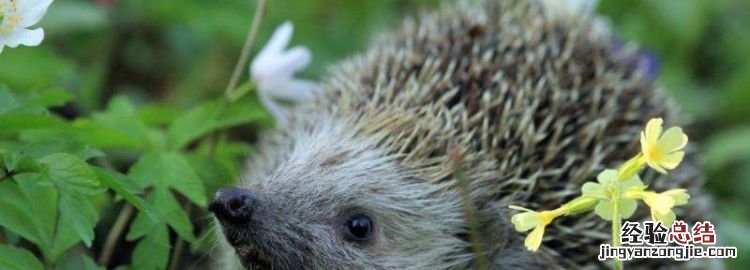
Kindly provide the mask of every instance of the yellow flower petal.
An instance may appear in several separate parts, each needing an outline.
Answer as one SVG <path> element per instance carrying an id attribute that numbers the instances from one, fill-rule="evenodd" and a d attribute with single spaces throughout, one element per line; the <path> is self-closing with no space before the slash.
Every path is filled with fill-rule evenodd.
<path id="1" fill-rule="evenodd" d="M 688 200 L 689 200 L 690 196 L 685 189 L 674 189 L 663 192 L 662 194 L 669 196 L 673 199 L 675 207 L 676 206 L 683 205 L 687 204 Z"/>
<path id="2" fill-rule="evenodd" d="M 656 214 L 656 218 L 652 220 L 657 221 L 662 221 L 663 225 L 667 227 L 671 227 L 672 224 L 676 218 L 676 216 L 674 212 L 670 211 L 668 213 L 664 214 Z M 652 218 L 654 216 L 653 212 L 652 214 Z"/>
<path id="3" fill-rule="evenodd" d="M 683 133 L 682 129 L 678 127 L 669 128 L 664 134 L 661 134 L 663 120 L 659 118 L 653 119 L 648 122 L 645 130 L 641 134 L 640 142 L 643 158 L 651 168 L 665 174 L 667 169 L 671 170 L 677 167 L 684 157 L 684 152 L 680 151 L 687 144 L 688 140 L 687 136 Z"/>
<path id="4" fill-rule="evenodd" d="M 650 167 L 659 172 L 663 174 L 665 174 L 667 173 L 665 169 L 655 161 L 648 159 L 647 158 L 647 163 L 649 166 Z"/>
<path id="5" fill-rule="evenodd" d="M 663 220 L 663 217 L 667 215 L 672 212 L 672 208 L 674 207 L 675 203 L 671 196 L 663 193 L 659 194 L 652 192 L 644 192 L 642 194 L 644 202 L 650 207 L 651 211 L 652 219 L 656 221 L 657 220 Z"/>
<path id="6" fill-rule="evenodd" d="M 664 155 L 660 160 L 660 165 L 667 169 L 671 169 L 670 170 L 675 168 L 680 164 L 683 159 L 684 155 L 684 151 L 679 151 L 677 152 L 676 152 Z"/>
<path id="7" fill-rule="evenodd" d="M 662 128 L 663 120 L 662 118 L 655 118 L 648 121 L 645 132 L 645 138 L 647 143 L 650 144 L 656 144 L 657 141 L 662 132 Z"/>
<path id="8" fill-rule="evenodd" d="M 537 251 L 541 244 L 543 237 L 545 227 L 543 226 L 537 226 L 526 238 L 524 242 L 524 244 L 528 250 L 533 251 Z"/>
<path id="9" fill-rule="evenodd" d="M 512 216 L 511 221 L 514 225 L 516 230 L 520 232 L 524 232 L 538 226 L 540 223 L 539 212 L 523 212 L 525 213 L 520 213 Z"/>
<path id="10" fill-rule="evenodd" d="M 664 151 L 668 153 L 679 150 L 685 147 L 688 141 L 687 136 L 683 132 L 681 128 L 677 127 L 671 127 L 659 138 L 656 144 Z"/>

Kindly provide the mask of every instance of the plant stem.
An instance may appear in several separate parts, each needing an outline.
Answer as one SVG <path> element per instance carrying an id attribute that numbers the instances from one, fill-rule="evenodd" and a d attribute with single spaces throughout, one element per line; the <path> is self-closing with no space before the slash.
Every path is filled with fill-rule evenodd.
<path id="1" fill-rule="evenodd" d="M 612 204 L 612 246 L 617 247 L 621 246 L 620 237 L 619 233 L 621 226 L 621 220 L 619 212 L 619 196 L 613 196 L 617 197 L 612 200 L 611 206 Z M 613 259 L 614 269 L 617 270 L 623 270 L 623 265 L 619 259 L 615 258 Z"/>
<path id="2" fill-rule="evenodd" d="M 107 236 L 103 250 L 98 259 L 99 264 L 105 267 L 109 264 L 112 255 L 120 237 L 124 230 L 127 226 L 130 219 L 134 212 L 133 206 L 127 203 L 125 203 L 112 228 Z"/>
<path id="3" fill-rule="evenodd" d="M 224 94 L 228 97 L 232 96 L 231 94 L 235 89 L 242 71 L 243 71 L 249 59 L 250 49 L 255 39 L 263 14 L 265 10 L 267 1 L 265 0 L 258 0 L 258 2 L 251 26 L 249 30 L 239 58 L 235 66 L 234 70 Z"/>

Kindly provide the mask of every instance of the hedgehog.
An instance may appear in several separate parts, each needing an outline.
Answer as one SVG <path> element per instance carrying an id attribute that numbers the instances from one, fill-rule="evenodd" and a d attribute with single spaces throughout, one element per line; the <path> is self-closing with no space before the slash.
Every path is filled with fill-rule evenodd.
<path id="1" fill-rule="evenodd" d="M 539 1 L 478 1 L 457 3 L 407 19 L 398 30 L 375 39 L 368 50 L 332 66 L 322 83 L 323 94 L 310 102 L 293 107 L 286 122 L 264 136 L 239 186 L 220 189 L 210 207 L 217 219 L 224 247 L 219 253 L 227 258 L 219 269 L 477 269 L 481 257 L 487 269 L 600 268 L 607 265 L 595 259 L 601 243 L 609 242 L 609 224 L 588 214 L 557 220 L 549 227 L 539 252 L 528 252 L 523 246 L 523 236 L 512 229 L 510 203 L 538 209 L 551 209 L 578 195 L 583 182 L 593 180 L 598 172 L 619 165 L 639 150 L 637 135 L 650 117 L 663 117 L 668 122 L 676 122 L 677 109 L 654 80 L 654 70 L 638 48 L 616 38 L 592 16 L 568 16 L 550 11 L 549 5 Z M 702 182 L 701 173 L 688 157 L 679 170 L 667 177 L 648 172 L 643 179 L 658 189 L 678 186 L 689 189 L 693 197 L 690 205 L 678 211 L 678 217 L 687 221 L 706 217 L 700 189 Z M 675 265 L 675 261 L 645 260 L 630 265 L 660 266 Z M 471 227 L 480 238 L 475 244 L 470 239 Z"/>

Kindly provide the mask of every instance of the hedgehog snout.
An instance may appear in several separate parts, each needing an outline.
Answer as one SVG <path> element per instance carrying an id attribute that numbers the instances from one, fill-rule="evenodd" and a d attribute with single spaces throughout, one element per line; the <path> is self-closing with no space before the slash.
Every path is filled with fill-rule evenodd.
<path id="1" fill-rule="evenodd" d="M 209 210 L 214 213 L 217 218 L 223 222 L 227 222 L 235 224 L 243 224 L 251 221 L 253 214 L 258 203 L 257 197 L 255 193 L 249 190 L 241 188 L 222 188 L 216 192 L 214 199 L 209 206 Z"/>

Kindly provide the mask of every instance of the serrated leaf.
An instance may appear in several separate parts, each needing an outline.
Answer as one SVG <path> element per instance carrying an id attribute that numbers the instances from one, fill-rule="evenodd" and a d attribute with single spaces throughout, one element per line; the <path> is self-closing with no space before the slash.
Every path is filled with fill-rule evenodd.
<path id="1" fill-rule="evenodd" d="M 41 185 L 41 175 L 36 173 L 24 173 L 13 176 L 12 180 L 0 181 L 0 218 L 0 226 L 4 227 L 39 246 L 43 253 L 47 256 L 51 253 L 51 245 L 52 245 L 57 217 L 57 202 L 58 194 L 55 188 L 51 185 Z"/>
<path id="2" fill-rule="evenodd" d="M 135 106 L 127 98 L 121 97 L 115 97 L 108 105 L 106 111 L 93 114 L 91 118 L 78 119 L 72 124 L 76 129 L 78 137 L 82 140 L 92 144 L 97 147 L 106 148 L 125 148 L 137 150 L 152 149 L 157 149 L 162 146 L 154 145 L 149 139 L 149 127 L 138 118 Z"/>
<path id="3" fill-rule="evenodd" d="M 191 166 L 196 172 L 205 184 L 206 191 L 206 195 L 209 199 L 213 197 L 213 193 L 220 188 L 233 184 L 236 180 L 238 174 L 236 166 L 223 164 L 221 159 L 215 158 L 211 158 L 201 155 L 190 155 L 187 157 Z"/>
<path id="4" fill-rule="evenodd" d="M 153 270 L 166 269 L 169 257 L 170 246 L 167 227 L 162 225 L 154 228 L 145 238 L 138 242 L 134 250 L 132 257 L 132 270 Z"/>
<path id="5" fill-rule="evenodd" d="M 94 228 L 99 217 L 97 212 L 89 199 L 76 192 L 70 191 L 68 192 L 61 192 L 59 203 L 60 213 L 60 222 L 70 224 L 76 233 L 88 248 L 90 247 L 94 238 Z"/>
<path id="6" fill-rule="evenodd" d="M 39 244 L 43 243 L 46 235 L 35 226 L 34 218 L 26 211 L 27 205 L 27 201 L 19 187 L 12 181 L 4 181 L 0 183 L 0 212 L 3 212 L 0 216 L 0 226 L 5 227 L 24 238 L 34 243 Z"/>
<path id="7" fill-rule="evenodd" d="M 162 218 L 157 215 L 155 220 L 151 218 L 143 212 L 140 212 L 131 224 L 127 236 L 126 234 L 126 239 L 130 241 L 136 240 L 152 232 L 156 227 L 164 225 Z"/>
<path id="8" fill-rule="evenodd" d="M 73 188 L 81 192 L 86 192 L 90 194 L 100 190 L 102 186 L 96 174 L 89 164 L 77 157 L 73 155 L 65 153 L 55 153 L 42 158 L 38 161 L 47 166 L 47 173 L 52 181 L 61 186 Z"/>
<path id="9" fill-rule="evenodd" d="M 190 242 L 194 242 L 195 238 L 193 234 L 193 227 L 189 216 L 176 200 L 169 190 L 162 189 L 160 190 L 156 190 L 153 195 L 153 203 L 156 207 L 157 214 L 182 238 Z"/>
<path id="10" fill-rule="evenodd" d="M 141 211 L 146 211 L 148 214 L 153 215 L 152 210 L 147 204 L 144 199 L 138 196 L 141 192 L 140 188 L 130 179 L 128 177 L 117 172 L 95 167 L 93 169 L 99 178 L 101 183 L 113 190 L 118 195 L 122 197 L 137 209 Z"/>
<path id="11" fill-rule="evenodd" d="M 48 255 L 45 256 L 51 261 L 55 261 L 72 247 L 81 241 L 80 237 L 75 230 L 74 226 L 69 222 L 63 221 L 62 217 L 58 218 L 58 222 L 53 241 L 51 248 Z"/>
<path id="12" fill-rule="evenodd" d="M 91 143 L 97 147 L 108 148 L 124 148 L 138 150 L 144 149 L 146 145 L 142 144 L 144 137 L 139 134 L 135 134 L 124 131 L 118 128 L 104 123 L 106 120 L 78 119 L 72 123 L 76 130 L 78 138 L 84 141 Z"/>
<path id="13" fill-rule="evenodd" d="M 30 251 L 23 249 L 11 246 L 5 245 L 0 245 L 0 269 L 9 270 L 44 270 L 44 266 Z"/>
<path id="14" fill-rule="evenodd" d="M 134 240 L 149 234 L 154 228 L 159 226 L 168 225 L 182 238 L 190 242 L 194 241 L 193 228 L 192 224 L 188 215 L 175 199 L 169 190 L 165 189 L 155 189 L 148 201 L 153 205 L 156 213 L 156 219 L 149 218 L 146 214 L 140 212 L 132 224 L 129 232 L 126 237 L 129 240 Z"/>
<path id="15" fill-rule="evenodd" d="M 163 153 L 159 154 L 146 154 L 131 168 L 129 175 L 141 188 L 154 187 L 157 189 L 173 189 L 178 191 L 199 206 L 206 206 L 207 200 L 203 183 L 188 162 L 185 157 L 177 153 Z"/>
<path id="16" fill-rule="evenodd" d="M 168 144 L 168 148 L 174 150 L 179 149 L 191 141 L 214 130 L 216 125 L 215 121 L 219 116 L 224 104 L 221 102 L 211 101 L 200 105 L 174 120 L 167 132 Z"/>
<path id="17" fill-rule="evenodd" d="M 95 157 L 99 157 L 104 155 L 104 153 L 97 149 L 87 144 L 75 140 L 71 138 L 59 138 L 52 140 L 46 138 L 42 140 L 35 141 L 23 144 L 21 147 L 14 149 L 14 156 L 27 156 L 35 159 L 39 159 L 51 154 L 58 153 L 69 153 L 81 159 L 86 160 Z"/>
<path id="18" fill-rule="evenodd" d="M 259 104 L 254 104 L 257 106 L 248 106 L 247 102 L 243 102 L 227 103 L 223 98 L 204 103 L 189 111 L 183 115 L 175 119 L 173 123 L 169 128 L 167 133 L 168 149 L 177 150 L 182 148 L 192 141 L 219 129 L 252 122 L 256 121 L 267 120 L 268 116 Z"/>

